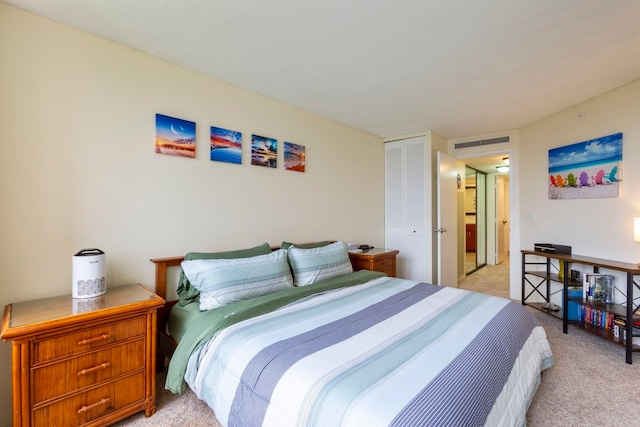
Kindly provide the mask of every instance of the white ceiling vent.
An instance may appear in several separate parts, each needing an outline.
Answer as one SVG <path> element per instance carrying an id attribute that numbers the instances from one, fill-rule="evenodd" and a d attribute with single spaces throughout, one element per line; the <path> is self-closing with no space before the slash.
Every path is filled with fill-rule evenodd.
<path id="1" fill-rule="evenodd" d="M 458 150 L 463 149 L 475 147 L 485 146 L 497 144 L 504 144 L 510 142 L 510 136 L 504 136 L 500 137 L 497 137 L 485 139 L 469 141 L 454 143 L 454 150 Z"/>

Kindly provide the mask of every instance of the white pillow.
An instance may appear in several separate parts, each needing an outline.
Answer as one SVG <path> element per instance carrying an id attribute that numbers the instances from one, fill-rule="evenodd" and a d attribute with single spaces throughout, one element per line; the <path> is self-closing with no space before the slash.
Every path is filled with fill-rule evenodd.
<path id="1" fill-rule="evenodd" d="M 190 283 L 200 291 L 200 310 L 203 311 L 222 306 L 235 302 L 253 298 L 293 286 L 290 268 L 287 262 L 287 250 L 281 249 L 268 254 L 245 258 L 227 259 L 203 259 L 184 261 L 180 264 Z"/>
<path id="2" fill-rule="evenodd" d="M 293 270 L 295 286 L 304 286 L 312 284 L 322 280 L 347 274 L 353 272 L 353 268 L 349 259 L 346 244 L 342 242 L 336 242 L 323 247 L 307 249 L 298 248 L 293 246 L 288 249 L 288 253 L 289 261 Z"/>

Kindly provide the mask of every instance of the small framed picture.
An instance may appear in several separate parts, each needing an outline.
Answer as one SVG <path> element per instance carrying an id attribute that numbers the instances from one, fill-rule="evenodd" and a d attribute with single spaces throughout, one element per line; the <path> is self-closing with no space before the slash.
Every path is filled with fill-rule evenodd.
<path id="1" fill-rule="evenodd" d="M 210 135 L 210 160 L 237 164 L 242 164 L 242 132 L 211 126 Z"/>
<path id="2" fill-rule="evenodd" d="M 288 142 L 284 142 L 284 169 L 289 170 L 301 172 L 305 172 L 305 146 Z"/>
<path id="3" fill-rule="evenodd" d="M 189 121 L 160 114 L 156 114 L 156 130 L 155 153 L 165 154 L 183 157 L 195 158 L 196 150 L 196 123 Z"/>
<path id="4" fill-rule="evenodd" d="M 256 165 L 276 168 L 277 164 L 277 139 L 268 138 L 254 134 L 252 135 L 251 156 L 251 164 Z"/>

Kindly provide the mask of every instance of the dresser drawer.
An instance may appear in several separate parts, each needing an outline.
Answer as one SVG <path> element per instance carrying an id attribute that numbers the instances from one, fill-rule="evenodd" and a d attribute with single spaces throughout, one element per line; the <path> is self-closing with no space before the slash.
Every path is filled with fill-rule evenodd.
<path id="1" fill-rule="evenodd" d="M 141 404 L 145 399 L 145 372 L 139 373 L 82 393 L 74 395 L 46 406 L 35 408 L 32 412 L 32 426 L 55 426 L 59 427 L 78 426 L 119 410 L 133 404 Z"/>
<path id="2" fill-rule="evenodd" d="M 354 271 L 363 270 L 363 269 L 370 270 L 374 271 L 375 270 L 371 259 L 365 259 L 351 258 L 350 260 Z"/>
<path id="3" fill-rule="evenodd" d="M 63 395 L 121 375 L 145 368 L 145 340 L 142 338 L 132 342 L 68 359 L 63 361 L 39 367 L 33 370 L 32 376 L 33 404 L 37 404 L 49 399 L 55 398 Z"/>
<path id="4" fill-rule="evenodd" d="M 393 268 L 390 267 L 388 268 L 379 269 L 375 270 L 385 274 L 390 277 L 395 277 L 396 272 L 395 272 Z"/>
<path id="5" fill-rule="evenodd" d="M 382 259 L 379 259 L 375 261 L 374 265 L 374 269 L 377 271 L 385 272 L 387 271 L 391 271 L 395 263 L 395 259 L 391 258 L 386 258 Z"/>
<path id="6" fill-rule="evenodd" d="M 47 339 L 35 341 L 32 345 L 32 366 L 37 364 L 77 354 L 94 349 L 102 347 L 109 344 L 145 334 L 145 316 L 138 317 L 100 326 L 85 329 Z"/>
<path id="7" fill-rule="evenodd" d="M 381 272 L 391 277 L 395 277 L 396 273 L 396 260 L 395 255 L 391 256 L 386 256 L 381 257 L 377 257 L 373 262 L 373 270 Z"/>

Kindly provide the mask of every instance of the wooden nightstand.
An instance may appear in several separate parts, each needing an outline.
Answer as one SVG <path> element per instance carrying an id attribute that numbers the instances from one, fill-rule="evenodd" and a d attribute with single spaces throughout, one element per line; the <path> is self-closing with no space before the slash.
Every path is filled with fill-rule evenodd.
<path id="1" fill-rule="evenodd" d="M 155 411 L 156 310 L 164 304 L 164 300 L 139 284 L 109 288 L 103 296 L 87 299 L 74 299 L 69 295 L 10 304 L 5 307 L 0 335 L 3 340 L 12 342 L 13 426 L 106 426 L 141 411 L 150 417 Z"/>
<path id="2" fill-rule="evenodd" d="M 363 269 L 382 272 L 391 277 L 396 277 L 396 256 L 399 252 L 398 250 L 382 249 L 375 248 L 365 252 L 349 252 L 349 257 L 355 272 Z"/>

